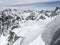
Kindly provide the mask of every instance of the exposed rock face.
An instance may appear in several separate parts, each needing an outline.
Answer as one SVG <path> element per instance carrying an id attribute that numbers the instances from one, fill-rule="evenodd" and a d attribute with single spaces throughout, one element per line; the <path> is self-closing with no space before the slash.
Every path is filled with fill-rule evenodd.
<path id="1" fill-rule="evenodd" d="M 12 32 L 13 29 L 18 28 L 19 23 L 20 19 L 20 17 L 12 13 L 11 14 L 12 10 L 10 9 L 6 9 L 2 11 L 1 10 L 0 19 L 0 37 L 3 33 L 3 36 L 8 36 L 9 34 L 8 41 L 7 45 L 13 45 L 14 42 L 19 38 L 21 37 L 17 36 L 14 32 Z"/>
<path id="2" fill-rule="evenodd" d="M 41 16 L 40 19 L 45 20 L 43 19 L 47 19 L 43 16 Z"/>
<path id="3" fill-rule="evenodd" d="M 60 38 L 59 40 L 60 36 L 60 27 L 54 34 L 50 45 L 55 45 L 59 42 Z M 58 45 L 59 45 L 59 44 L 58 43 Z"/>
<path id="4" fill-rule="evenodd" d="M 59 40 L 53 45 L 60 45 L 60 40 Z"/>
<path id="5" fill-rule="evenodd" d="M 15 33 L 10 31 L 10 34 L 8 38 L 8 42 L 7 45 L 13 45 L 13 44 L 16 40 L 20 38 L 20 37 L 15 34 Z"/>
<path id="6" fill-rule="evenodd" d="M 50 16 L 53 16 L 51 17 L 55 16 L 60 13 L 60 7 L 55 7 L 57 8 L 53 11 L 52 12 Z"/>
<path id="7" fill-rule="evenodd" d="M 17 28 L 16 27 L 17 26 L 19 22 L 18 21 L 20 18 L 17 19 L 17 16 L 11 17 L 13 16 L 8 15 L 7 17 L 5 13 L 5 16 L 2 14 L 0 18 L 0 28 L 2 33 L 6 31 L 11 27 L 12 29 L 12 27 Z M 3 16 L 4 16 L 4 17 L 3 18 Z M 15 27 L 14 27 L 14 26 L 15 26 Z"/>

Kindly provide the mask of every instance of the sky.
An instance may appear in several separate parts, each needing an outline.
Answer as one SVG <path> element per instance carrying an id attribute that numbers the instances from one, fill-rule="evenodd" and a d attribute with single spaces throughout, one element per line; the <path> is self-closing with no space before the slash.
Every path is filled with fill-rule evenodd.
<path id="1" fill-rule="evenodd" d="M 13 8 L 18 9 L 44 9 L 42 10 L 48 9 L 46 10 L 50 9 L 49 10 L 55 9 L 59 4 L 60 7 L 60 0 L 0 0 L 0 10 L 8 8 L 12 8 L 13 10 Z"/>
<path id="2" fill-rule="evenodd" d="M 17 4 L 24 4 L 33 3 L 40 2 L 44 2 L 55 1 L 60 1 L 60 0 L 0 0 L 0 6 L 4 5 L 8 5 Z"/>
<path id="3" fill-rule="evenodd" d="M 29 6 L 40 7 L 53 7 L 60 6 L 60 1 L 54 1 L 52 2 L 41 2 L 43 3 L 38 2 L 34 3 L 24 4 L 20 4 L 10 5 L 13 6 L 21 6 L 19 7 L 24 6 Z"/>

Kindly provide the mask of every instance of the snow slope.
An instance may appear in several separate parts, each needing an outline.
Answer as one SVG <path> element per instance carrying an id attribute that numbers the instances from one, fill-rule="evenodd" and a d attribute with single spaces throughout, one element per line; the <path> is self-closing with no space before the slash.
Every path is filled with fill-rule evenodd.
<path id="1" fill-rule="evenodd" d="M 46 44 L 44 45 L 49 45 L 52 40 L 52 38 L 54 34 L 60 27 L 59 23 L 60 25 L 60 13 L 57 17 L 48 24 L 47 25 L 45 28 L 45 30 L 42 34 L 42 38 L 45 42 Z M 47 34 L 47 32 L 48 32 L 48 33 Z M 44 37 L 44 35 L 45 35 L 45 36 Z"/>

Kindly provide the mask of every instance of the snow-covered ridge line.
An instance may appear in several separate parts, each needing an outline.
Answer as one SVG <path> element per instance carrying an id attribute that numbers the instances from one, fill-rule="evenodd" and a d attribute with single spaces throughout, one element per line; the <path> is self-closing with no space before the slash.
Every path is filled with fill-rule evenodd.
<path id="1" fill-rule="evenodd" d="M 3 35 L 3 36 L 7 36 L 8 39 L 8 42 L 7 45 L 12 45 L 18 38 L 20 38 L 21 36 L 17 36 L 18 34 L 16 34 L 16 30 L 14 29 L 22 27 L 27 23 L 28 26 L 28 23 L 32 22 L 32 23 L 35 23 L 36 24 L 35 22 L 37 22 L 38 21 L 39 23 L 41 23 L 42 26 L 42 22 L 45 23 L 43 25 L 45 25 L 48 23 L 52 20 L 52 18 L 56 17 L 60 13 L 60 7 L 56 7 L 56 9 L 52 11 L 45 11 L 45 10 L 41 10 L 40 12 L 39 10 L 17 10 L 17 9 L 5 9 L 6 10 L 0 11 L 0 38 Z M 18 30 L 17 32 L 21 30 Z M 27 22 L 29 22 L 27 23 Z M 49 20 L 49 21 L 48 20 Z M 48 21 L 48 22 L 47 21 Z M 13 31 L 14 30 L 14 31 Z M 14 31 L 15 31 L 15 32 Z M 12 39 L 11 39 L 12 38 Z M 16 38 L 16 39 L 15 39 Z"/>
<path id="2" fill-rule="evenodd" d="M 59 21 L 60 17 L 60 12 L 58 16 L 57 14 L 57 17 L 55 19 L 48 23 L 46 27 L 45 26 L 45 30 L 42 34 L 42 39 L 45 41 L 46 45 L 60 45 L 60 24 L 59 26 L 60 22 L 60 19 Z M 47 34 L 47 32 L 48 32 L 48 33 Z M 45 36 L 44 37 L 44 35 L 45 35 Z"/>

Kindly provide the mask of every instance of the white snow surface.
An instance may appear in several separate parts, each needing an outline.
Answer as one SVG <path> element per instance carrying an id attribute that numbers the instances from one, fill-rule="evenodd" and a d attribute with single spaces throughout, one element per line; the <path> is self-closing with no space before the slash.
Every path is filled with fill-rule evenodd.
<path id="1" fill-rule="evenodd" d="M 46 19 L 42 21 L 43 20 L 35 21 L 30 20 L 20 25 L 23 26 L 21 28 L 17 28 L 12 31 L 14 32 L 19 36 L 23 36 L 24 37 L 23 41 L 21 45 L 45 45 L 45 42 L 42 40 L 41 35 L 44 30 L 44 28 L 49 22 L 55 18 L 56 17 L 52 18 L 46 18 Z M 7 37 L 1 36 L 0 39 L 0 44 L 2 45 L 6 45 L 7 43 Z M 19 39 L 12 45 L 20 45 L 20 42 L 22 39 L 21 40 Z M 34 41 L 33 42 L 33 40 L 34 40 Z"/>
<path id="2" fill-rule="evenodd" d="M 32 21 L 30 20 L 23 24 L 22 23 L 22 27 L 17 29 L 17 28 L 12 31 L 15 32 L 19 37 L 19 35 L 24 37 L 24 40 L 21 45 L 46 45 L 44 44 L 46 43 L 42 40 L 41 35 L 45 28 L 44 28 L 48 23 L 54 19 L 55 19 L 55 17 L 53 18 L 46 18 L 46 20 L 41 21 L 43 20 L 36 21 Z M 18 43 L 20 43 L 19 40 Z M 19 31 L 16 31 L 17 30 Z M 29 43 L 30 43 L 31 44 L 29 44 Z"/>
<path id="3" fill-rule="evenodd" d="M 21 27 L 20 28 L 19 27 L 14 29 L 13 32 L 15 32 L 18 36 L 22 36 L 23 38 L 20 38 L 13 45 L 45 45 L 45 42 L 43 40 L 41 36 L 42 33 L 44 32 L 45 28 L 46 25 L 56 18 L 56 16 L 53 17 L 51 18 L 51 17 L 46 17 L 46 19 L 42 20 L 41 19 L 37 21 L 36 20 L 32 21 L 32 20 L 28 20 L 28 21 L 26 21 L 25 23 L 21 23 L 24 22 L 24 20 L 22 22 L 21 21 L 19 25 L 21 25 Z M 1 45 L 6 45 L 7 44 L 7 37 L 3 36 L 2 34 L 0 38 L 0 43 Z M 23 15 L 29 15 L 29 13 L 27 13 Z M 21 41 L 22 41 L 22 42 Z M 21 42 L 21 43 L 20 43 Z"/>

